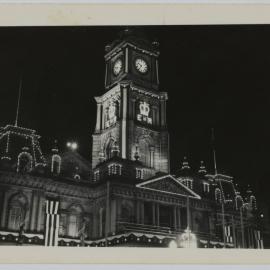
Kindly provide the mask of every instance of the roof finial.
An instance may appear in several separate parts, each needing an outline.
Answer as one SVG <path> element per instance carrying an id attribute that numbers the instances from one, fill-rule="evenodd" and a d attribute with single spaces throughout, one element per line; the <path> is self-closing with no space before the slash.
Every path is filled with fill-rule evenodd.
<path id="1" fill-rule="evenodd" d="M 182 163 L 182 168 L 180 169 L 190 169 L 189 162 L 188 164 L 187 158 L 188 157 L 184 156 L 184 159 Z"/>
<path id="2" fill-rule="evenodd" d="M 52 150 L 53 153 L 58 153 L 59 151 L 58 146 L 58 142 L 55 138 Z"/>
<path id="3" fill-rule="evenodd" d="M 206 174 L 207 170 L 206 172 L 206 168 L 204 164 L 204 161 L 200 161 L 200 166 L 198 172 L 198 173 L 202 174 Z"/>
<path id="4" fill-rule="evenodd" d="M 213 154 L 214 166 L 215 176 L 217 173 L 217 165 L 216 158 L 215 143 L 214 145 L 215 139 L 214 132 L 214 128 L 212 128 L 212 142 Z"/>
<path id="5" fill-rule="evenodd" d="M 17 128 L 18 124 L 18 120 L 19 112 L 20 103 L 22 88 L 22 76 L 20 79 L 19 91 L 18 96 L 17 107 L 16 114 L 15 125 Z"/>

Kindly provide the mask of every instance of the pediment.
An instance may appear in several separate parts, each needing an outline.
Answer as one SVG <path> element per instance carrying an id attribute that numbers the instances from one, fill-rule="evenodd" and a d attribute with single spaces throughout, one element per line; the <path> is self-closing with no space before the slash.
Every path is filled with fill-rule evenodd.
<path id="1" fill-rule="evenodd" d="M 187 197 L 185 196 L 187 196 L 195 198 L 200 199 L 201 197 L 193 191 L 185 186 L 185 185 L 176 180 L 172 175 L 166 175 L 164 176 L 155 178 L 138 184 L 135 186 L 138 188 L 160 192 L 170 194 Z"/>

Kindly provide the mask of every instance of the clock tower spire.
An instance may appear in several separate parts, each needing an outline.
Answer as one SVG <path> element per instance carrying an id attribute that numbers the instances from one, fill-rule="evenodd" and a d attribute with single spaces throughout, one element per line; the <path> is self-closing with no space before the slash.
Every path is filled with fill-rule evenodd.
<path id="1" fill-rule="evenodd" d="M 125 30 L 121 35 L 119 39 L 106 46 L 105 63 L 106 63 L 105 86 L 105 93 L 101 96 L 95 98 L 97 103 L 97 119 L 95 131 L 93 135 L 92 162 L 93 169 L 101 164 L 114 158 L 113 150 L 117 144 L 118 150 L 118 158 L 124 162 L 128 162 L 133 167 L 139 164 L 144 168 L 144 174 L 145 178 L 151 177 L 158 172 L 169 173 L 169 136 L 167 131 L 166 118 L 166 110 L 167 92 L 161 92 L 159 88 L 158 69 L 158 58 L 157 43 L 153 43 L 129 30 Z"/>

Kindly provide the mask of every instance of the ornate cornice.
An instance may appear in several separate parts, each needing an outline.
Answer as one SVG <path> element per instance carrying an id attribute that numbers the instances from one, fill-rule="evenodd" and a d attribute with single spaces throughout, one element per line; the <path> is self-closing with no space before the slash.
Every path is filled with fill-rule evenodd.
<path id="1" fill-rule="evenodd" d="M 0 174 L 0 185 L 9 185 L 39 190 L 45 192 L 53 193 L 57 195 L 71 196 L 89 199 L 95 199 L 106 195 L 106 187 L 102 185 L 94 187 L 90 186 L 62 182 L 48 178 L 32 176 L 33 175 L 25 175 L 8 172 L 4 172 Z"/>

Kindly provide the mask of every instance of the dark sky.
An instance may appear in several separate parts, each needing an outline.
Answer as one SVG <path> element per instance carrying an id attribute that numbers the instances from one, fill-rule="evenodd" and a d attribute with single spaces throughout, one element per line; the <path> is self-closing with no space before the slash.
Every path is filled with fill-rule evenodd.
<path id="1" fill-rule="evenodd" d="M 270 172 L 269 162 L 270 144 L 270 26 L 156 26 L 140 28 L 152 39 L 157 39 L 160 43 L 160 87 L 162 91 L 167 91 L 169 96 L 167 117 L 171 148 L 171 167 L 173 171 L 180 166 L 183 156 L 187 155 L 191 165 L 197 170 L 200 160 L 205 160 L 209 172 L 214 171 L 211 152 L 211 127 L 215 127 L 218 171 L 232 175 L 244 188 L 250 183 L 258 197 L 269 202 Z M 34 129 L 42 136 L 41 143 L 44 152 L 48 152 L 55 138 L 59 140 L 60 147 L 64 149 L 66 141 L 72 139 L 78 141 L 80 153 L 90 159 L 91 147 L 91 135 L 95 126 L 96 106 L 93 97 L 104 93 L 104 46 L 115 39 L 122 27 L 53 27 L 49 28 L 0 28 L 0 126 L 14 122 L 19 81 L 21 74 L 23 78 L 23 90 L 19 125 Z"/>

